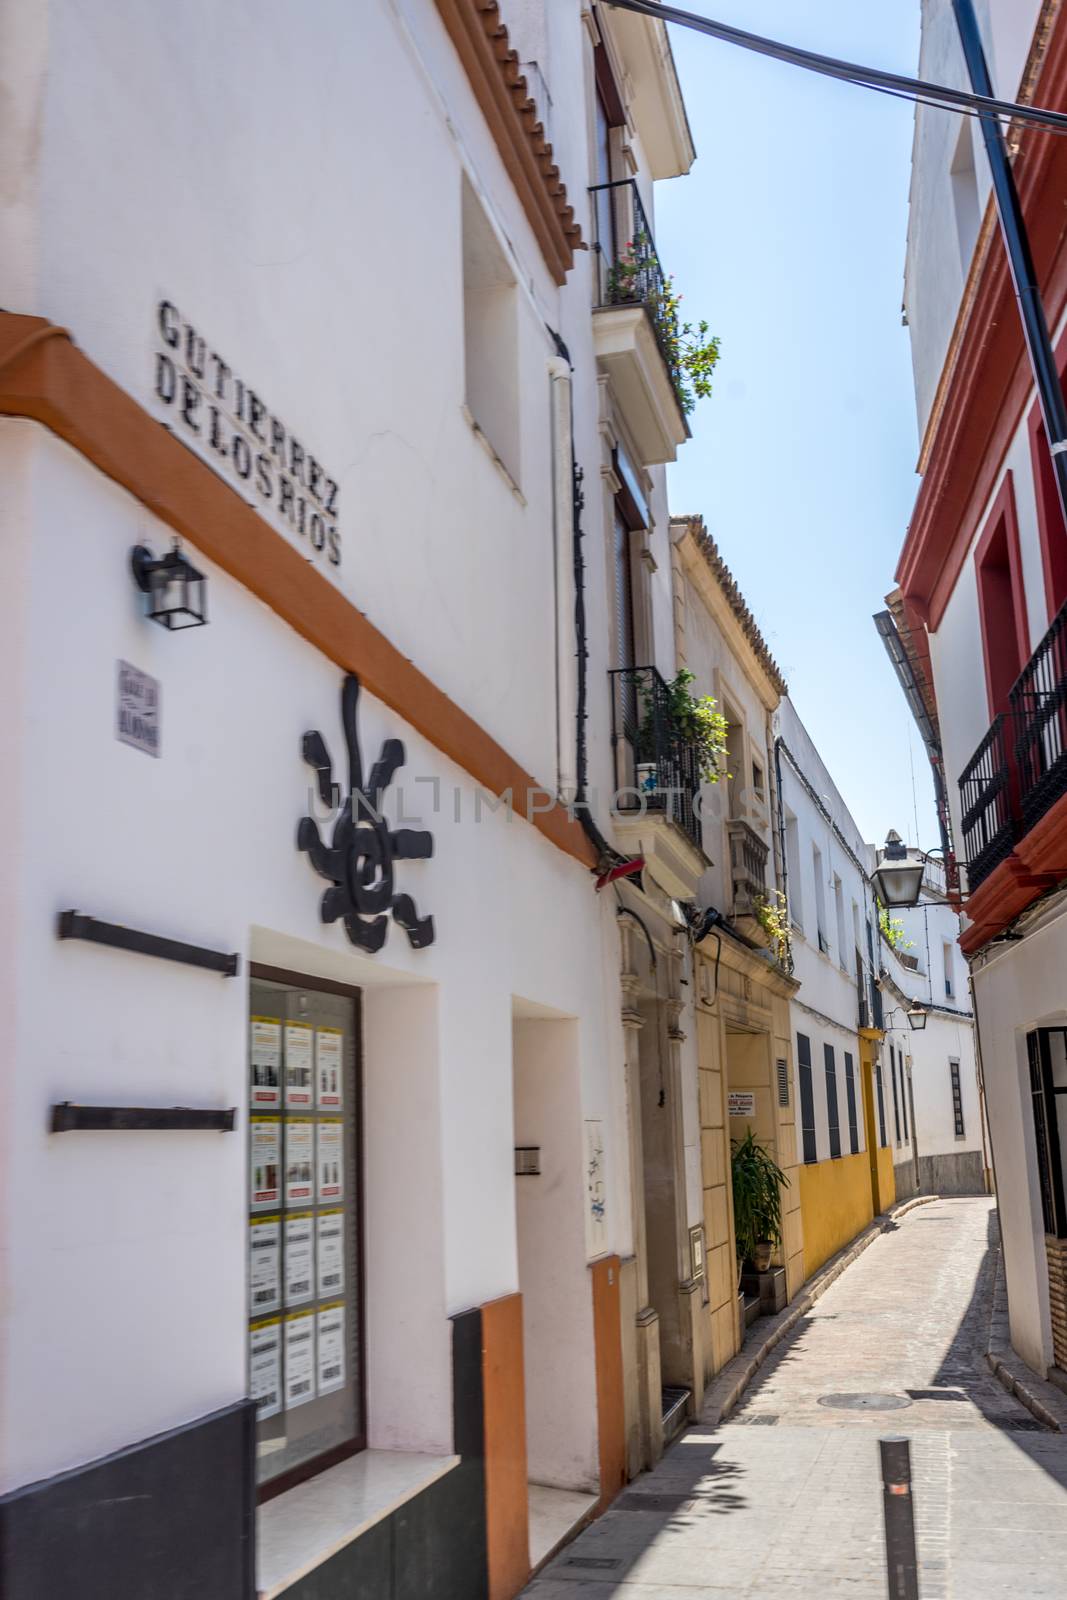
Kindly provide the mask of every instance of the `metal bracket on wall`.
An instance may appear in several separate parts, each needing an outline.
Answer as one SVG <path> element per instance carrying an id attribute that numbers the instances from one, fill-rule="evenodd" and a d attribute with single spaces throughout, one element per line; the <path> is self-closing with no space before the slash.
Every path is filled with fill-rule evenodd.
<path id="1" fill-rule="evenodd" d="M 59 939 L 78 939 L 215 971 L 227 977 L 237 976 L 240 969 L 240 954 L 223 952 L 148 933 L 121 925 L 104 922 L 72 909 L 58 914 L 57 935 Z"/>
<path id="2" fill-rule="evenodd" d="M 56 1133 L 75 1131 L 185 1130 L 231 1132 L 236 1129 L 237 1108 L 219 1109 L 205 1109 L 184 1107 L 131 1107 L 89 1106 L 63 1102 L 52 1106 L 51 1132 Z"/>

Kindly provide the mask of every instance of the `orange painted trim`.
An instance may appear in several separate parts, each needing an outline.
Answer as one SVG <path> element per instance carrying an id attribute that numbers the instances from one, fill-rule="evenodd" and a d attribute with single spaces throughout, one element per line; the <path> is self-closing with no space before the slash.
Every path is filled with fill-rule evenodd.
<path id="1" fill-rule="evenodd" d="M 1036 875 L 1058 879 L 1067 877 L 1067 795 L 1062 795 L 1048 810 L 1016 846 L 1016 853 L 1026 869 Z"/>
<path id="2" fill-rule="evenodd" d="M 960 935 L 959 944 L 965 954 L 970 955 L 1006 929 L 1017 916 L 1036 900 L 1042 891 L 1056 883 L 1055 874 L 1035 871 L 1026 865 L 1016 852 L 999 864 L 964 903 L 964 913 L 970 924 Z"/>
<path id="3" fill-rule="evenodd" d="M 485 1461 L 486 1524 L 489 1585 L 489 1600 L 513 1600 L 530 1576 L 522 1296 L 514 1294 L 481 1306 Z"/>
<path id="4" fill-rule="evenodd" d="M 547 140 L 516 51 L 511 48 L 508 31 L 501 18 L 497 0 L 435 0 L 438 11 L 463 66 L 475 96 L 555 282 L 562 285 L 573 263 L 574 249 L 582 247 L 581 231 Z"/>
<path id="5" fill-rule="evenodd" d="M 357 672 L 365 689 L 397 713 L 493 796 L 512 790 L 514 809 L 555 846 L 592 870 L 596 855 L 578 822 L 556 801 L 541 813 L 546 792 L 492 737 L 415 666 L 341 592 L 200 459 L 74 346 L 67 334 L 44 319 L 0 311 L 0 414 L 30 419 L 44 425 L 263 602 L 316 649 L 347 672 Z"/>
<path id="6" fill-rule="evenodd" d="M 986 255 L 960 344 L 896 574 L 899 586 L 931 630 L 936 630 L 963 566 L 972 536 L 1034 390 L 1003 243 L 995 236 Z M 1050 327 L 1055 327 L 1067 304 L 1067 251 L 1064 247 L 1063 196 L 1067 191 L 1067 140 L 1025 136 L 1013 166 Z M 1035 102 L 1055 107 L 1067 104 L 1067 12 L 1054 21 L 1036 80 Z"/>
<path id="7" fill-rule="evenodd" d="M 626 1483 L 626 1463 L 623 1364 L 620 1292 L 620 1265 L 618 1256 L 610 1256 L 591 1265 L 597 1403 L 600 1492 L 598 1510 L 605 1510 Z"/>

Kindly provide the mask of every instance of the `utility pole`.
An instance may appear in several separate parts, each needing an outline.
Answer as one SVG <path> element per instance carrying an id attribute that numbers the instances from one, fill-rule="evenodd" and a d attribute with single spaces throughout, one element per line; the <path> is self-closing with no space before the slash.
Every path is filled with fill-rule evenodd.
<path id="1" fill-rule="evenodd" d="M 992 178 L 1002 237 L 1018 302 L 1028 354 L 1039 399 L 1065 527 L 1067 523 L 1067 411 L 1057 369 L 1052 341 L 1040 294 L 1026 226 L 1000 122 L 994 113 L 980 110 L 979 115 Z M 972 89 L 977 95 L 992 97 L 991 82 L 973 0 L 953 0 L 953 6 Z"/>

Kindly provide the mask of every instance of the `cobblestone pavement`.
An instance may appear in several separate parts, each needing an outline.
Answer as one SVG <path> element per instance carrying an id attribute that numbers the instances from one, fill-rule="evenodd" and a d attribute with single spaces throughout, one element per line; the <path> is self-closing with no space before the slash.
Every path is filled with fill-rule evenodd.
<path id="1" fill-rule="evenodd" d="M 996 1220 L 991 1200 L 940 1200 L 907 1213 L 844 1272 L 768 1359 L 730 1419 L 716 1428 L 692 1426 L 652 1472 L 635 1481 L 605 1514 L 554 1559 L 523 1592 L 532 1600 L 695 1600 L 695 1596 L 782 1596 L 783 1600 L 886 1595 L 878 1436 L 903 1433 L 911 1438 L 922 1600 L 1042 1600 L 1067 1596 L 1067 1436 L 1044 1429 L 992 1376 L 983 1359 L 989 1316 Z M 825 1402 L 840 1395 L 894 1397 L 908 1403 L 894 1410 L 845 1410 Z"/>

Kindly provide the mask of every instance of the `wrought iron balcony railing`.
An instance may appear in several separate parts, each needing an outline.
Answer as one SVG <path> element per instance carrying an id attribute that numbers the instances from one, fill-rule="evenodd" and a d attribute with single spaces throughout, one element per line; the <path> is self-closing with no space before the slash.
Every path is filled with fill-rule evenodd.
<path id="1" fill-rule="evenodd" d="M 734 915 L 756 916 L 760 905 L 767 899 L 766 866 L 769 847 L 748 823 L 740 819 L 733 819 L 727 823 L 730 852 Z"/>
<path id="2" fill-rule="evenodd" d="M 1067 790 L 1067 606 L 1061 609 L 1010 692 L 1009 700 L 1015 727 L 1015 751 L 1021 833 L 1027 832 Z"/>
<path id="3" fill-rule="evenodd" d="M 596 301 L 598 308 L 627 305 L 643 307 L 650 319 L 661 355 L 670 376 L 681 412 L 685 413 L 684 387 L 677 352 L 678 320 L 669 282 L 659 260 L 651 229 L 634 179 L 627 179 L 592 186 L 593 239 L 596 279 Z"/>
<path id="4" fill-rule="evenodd" d="M 672 715 L 669 689 L 656 668 L 648 666 L 612 670 L 609 674 L 612 697 L 612 738 L 615 755 L 616 785 L 615 809 L 620 813 L 651 812 L 666 815 L 676 822 L 699 849 L 702 841 L 701 821 L 693 804 L 701 783 L 697 753 Z"/>
<path id="5" fill-rule="evenodd" d="M 959 779 L 962 817 L 961 827 L 968 880 L 968 891 L 972 893 L 1011 852 L 1017 836 L 1017 827 L 1012 792 L 1013 786 L 1005 717 L 1002 713 L 995 720 Z"/>

